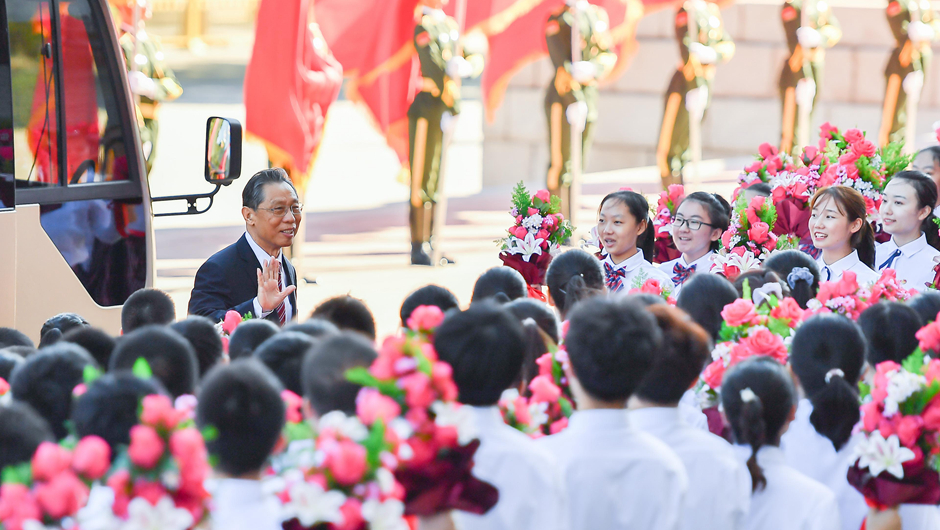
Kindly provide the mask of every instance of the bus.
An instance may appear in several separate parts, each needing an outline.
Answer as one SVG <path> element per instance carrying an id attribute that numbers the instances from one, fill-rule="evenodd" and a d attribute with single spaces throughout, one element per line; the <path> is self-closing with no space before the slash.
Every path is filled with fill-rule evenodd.
<path id="1" fill-rule="evenodd" d="M 207 119 L 204 179 L 215 186 L 211 192 L 165 197 L 151 197 L 138 127 L 139 114 L 129 88 L 125 62 L 107 0 L 0 0 L 0 326 L 18 329 L 37 342 L 43 321 L 61 312 L 75 312 L 109 333 L 119 334 L 121 306 L 133 291 L 153 286 L 155 253 L 152 202 L 177 201 L 180 209 L 159 215 L 185 215 L 202 213 L 211 207 L 213 195 L 240 175 L 242 133 L 238 121 L 214 116 Z"/>

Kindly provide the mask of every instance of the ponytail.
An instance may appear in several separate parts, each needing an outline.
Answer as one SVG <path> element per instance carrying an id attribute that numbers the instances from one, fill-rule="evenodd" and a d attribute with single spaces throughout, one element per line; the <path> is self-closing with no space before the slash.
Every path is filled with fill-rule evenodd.
<path id="1" fill-rule="evenodd" d="M 923 222 L 921 228 L 922 232 L 924 233 L 928 244 L 935 249 L 940 250 L 940 225 L 938 225 L 939 219 L 931 212 Z"/>
<path id="2" fill-rule="evenodd" d="M 857 250 L 860 261 L 873 270 L 875 267 L 875 236 L 874 231 L 870 223 L 863 219 L 862 226 L 859 231 L 852 235 L 850 242 L 851 246 Z"/>
<path id="3" fill-rule="evenodd" d="M 762 402 L 750 388 L 745 388 L 740 391 L 741 405 L 741 412 L 737 418 L 737 430 L 742 435 L 738 441 L 745 443 L 751 447 L 751 454 L 746 463 L 752 482 L 752 492 L 756 492 L 765 488 L 767 481 L 765 476 L 757 461 L 757 455 L 760 449 L 766 442 L 766 425 L 764 419 L 764 410 Z"/>
<path id="4" fill-rule="evenodd" d="M 578 301 L 593 295 L 603 293 L 605 289 L 605 275 L 600 263 L 596 257 L 580 249 L 572 249 L 553 258 L 545 275 L 545 280 L 551 297 L 562 316 Z"/>
<path id="5" fill-rule="evenodd" d="M 780 278 L 784 279 L 789 288 L 791 297 L 799 304 L 801 308 L 806 309 L 808 301 L 815 297 L 819 288 L 819 274 L 817 265 L 814 259 L 805 253 L 794 249 L 777 251 L 764 262 L 764 267 L 776 272 Z"/>
<path id="6" fill-rule="evenodd" d="M 653 263 L 655 248 L 655 229 L 651 220 L 647 215 L 646 222 L 646 228 L 643 234 L 640 235 L 637 240 L 637 248 L 643 252 L 644 259 L 650 263 Z"/>
<path id="7" fill-rule="evenodd" d="M 835 450 L 839 451 L 851 437 L 853 427 L 860 420 L 859 401 L 859 396 L 855 388 L 846 381 L 844 373 L 841 369 L 835 368 L 828 371 L 825 376 L 825 386 L 810 398 L 814 410 L 810 416 L 810 422 L 817 432 L 831 441 Z"/>

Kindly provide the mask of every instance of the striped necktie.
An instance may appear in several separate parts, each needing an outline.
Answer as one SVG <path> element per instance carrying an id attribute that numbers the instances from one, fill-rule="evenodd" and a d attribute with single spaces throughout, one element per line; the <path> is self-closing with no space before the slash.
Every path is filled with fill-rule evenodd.
<path id="1" fill-rule="evenodd" d="M 902 253 L 900 249 L 896 249 L 886 261 L 881 264 L 878 268 L 879 271 L 887 268 L 891 268 L 891 267 L 896 259 L 901 256 Z"/>
<path id="2" fill-rule="evenodd" d="M 276 309 L 279 321 L 282 327 L 286 322 L 286 307 L 285 305 L 286 297 Z M 283 284 L 282 280 L 283 276 L 283 270 L 279 271 L 278 285 L 279 291 L 283 291 Z"/>

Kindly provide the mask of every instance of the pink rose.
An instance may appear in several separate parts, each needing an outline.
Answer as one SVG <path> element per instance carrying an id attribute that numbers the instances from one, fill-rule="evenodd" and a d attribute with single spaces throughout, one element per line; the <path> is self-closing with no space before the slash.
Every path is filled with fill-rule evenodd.
<path id="1" fill-rule="evenodd" d="M 36 498 L 41 508 L 53 519 L 61 519 L 68 516 L 74 516 L 87 500 L 89 492 L 88 488 L 72 471 L 66 471 L 55 476 L 52 480 L 38 486 L 36 490 Z"/>
<path id="2" fill-rule="evenodd" d="M 684 186 L 682 185 L 673 184 L 668 186 L 666 191 L 669 200 L 673 202 L 673 204 L 677 204 L 684 194 Z"/>
<path id="3" fill-rule="evenodd" d="M 542 239 L 543 241 L 547 241 L 550 235 L 548 231 L 544 229 L 542 229 L 537 232 L 536 236 L 536 239 Z"/>
<path id="4" fill-rule="evenodd" d="M 725 306 L 720 315 L 730 327 L 738 327 L 752 322 L 758 317 L 753 303 L 751 300 L 738 299 L 733 302 Z"/>
<path id="5" fill-rule="evenodd" d="M 8 483 L 0 486 L 0 519 L 7 530 L 21 530 L 23 522 L 29 520 L 42 520 L 42 512 L 34 496 L 30 494 L 29 488 L 25 485 L 17 483 Z"/>
<path id="6" fill-rule="evenodd" d="M 864 140 L 864 135 L 858 128 L 847 129 L 844 135 L 845 140 L 850 144 L 854 144 L 860 141 Z"/>
<path id="7" fill-rule="evenodd" d="M 905 446 L 909 448 L 915 446 L 921 433 L 924 423 L 923 417 L 915 416 L 903 416 L 899 422 L 897 428 L 897 432 L 900 442 Z"/>
<path id="8" fill-rule="evenodd" d="M 222 336 L 221 339 L 224 353 L 228 355 L 229 349 L 229 339 L 230 338 Z"/>
<path id="9" fill-rule="evenodd" d="M 881 434 L 886 439 L 892 435 L 897 434 L 897 426 L 898 416 L 896 415 L 890 419 L 884 418 L 879 422 L 879 426 L 878 430 Z"/>
<path id="10" fill-rule="evenodd" d="M 846 166 L 853 166 L 858 159 L 858 155 L 853 151 L 849 151 L 839 157 L 838 161 L 839 165 Z"/>
<path id="11" fill-rule="evenodd" d="M 567 417 L 564 417 L 551 424 L 550 429 L 550 434 L 556 434 L 562 431 L 567 428 L 569 421 Z"/>
<path id="12" fill-rule="evenodd" d="M 111 510 L 119 517 L 125 517 L 127 514 L 127 506 L 130 500 L 129 494 L 130 490 L 130 472 L 126 469 L 120 469 L 112 474 L 106 481 L 107 486 L 112 489 L 115 495 L 114 503 Z"/>
<path id="13" fill-rule="evenodd" d="M 518 215 L 516 218 L 516 222 L 517 224 L 521 224 L 525 218 L 523 215 Z"/>
<path id="14" fill-rule="evenodd" d="M 540 210 L 536 208 L 529 207 L 527 211 L 527 216 L 532 216 L 540 213 Z"/>
<path id="15" fill-rule="evenodd" d="M 534 197 L 540 200 L 544 203 L 550 203 L 551 199 L 549 191 L 545 189 L 537 191 Z"/>
<path id="16" fill-rule="evenodd" d="M 753 198 L 747 207 L 755 211 L 760 211 L 764 206 L 767 199 L 763 196 L 760 195 Z"/>
<path id="17" fill-rule="evenodd" d="M 731 246 L 730 242 L 731 238 L 735 235 L 733 231 L 729 229 L 722 233 L 721 239 L 722 247 L 727 249 Z"/>
<path id="18" fill-rule="evenodd" d="M 663 290 L 662 286 L 658 280 L 650 278 L 644 282 L 640 289 L 640 292 L 657 295 L 657 296 L 661 295 Z"/>
<path id="19" fill-rule="evenodd" d="M 512 235 L 520 239 L 525 239 L 528 233 L 528 232 L 524 227 L 520 226 L 515 226 L 511 228 L 510 227 L 509 231 Z"/>
<path id="20" fill-rule="evenodd" d="M 142 402 L 141 423 L 155 428 L 173 429 L 185 417 L 185 413 L 181 413 L 175 409 L 169 397 L 161 395 L 150 395 L 143 398 Z"/>
<path id="21" fill-rule="evenodd" d="M 777 307 L 772 309 L 770 315 L 772 318 L 790 321 L 790 326 L 793 327 L 802 319 L 803 311 L 797 302 L 791 298 L 787 297 L 780 300 L 780 301 Z"/>
<path id="22" fill-rule="evenodd" d="M 763 164 L 759 161 L 755 161 L 755 162 L 745 167 L 745 172 L 750 173 L 757 172 L 763 168 Z"/>
<path id="23" fill-rule="evenodd" d="M 524 397 L 520 396 L 514 400 L 515 415 L 516 419 L 520 424 L 527 425 L 531 423 L 532 419 L 528 409 L 528 405 Z"/>
<path id="24" fill-rule="evenodd" d="M 778 154 L 777 148 L 773 146 L 768 143 L 764 143 L 759 146 L 758 150 L 760 157 L 766 160 L 775 156 Z"/>
<path id="25" fill-rule="evenodd" d="M 925 376 L 929 384 L 936 380 L 940 380 L 940 360 L 936 359 L 931 359 L 928 364 L 927 371 L 926 369 Z"/>
<path id="26" fill-rule="evenodd" d="M 553 373 L 553 358 L 551 353 L 545 353 L 535 360 L 539 368 L 539 375 L 546 375 L 551 376 Z"/>
<path id="27" fill-rule="evenodd" d="M 136 425 L 130 429 L 130 444 L 128 448 L 128 455 L 132 463 L 144 469 L 151 469 L 156 465 L 164 453 L 165 447 L 165 443 L 155 430 L 151 427 L 146 425 Z"/>
<path id="28" fill-rule="evenodd" d="M 367 425 L 371 425 L 377 420 L 382 419 L 386 426 L 393 419 L 401 414 L 401 409 L 398 403 L 389 397 L 383 395 L 377 390 L 373 388 L 362 388 L 359 393 L 356 399 L 356 409 L 358 417 Z"/>
<path id="29" fill-rule="evenodd" d="M 363 518 L 361 513 L 362 503 L 357 498 L 348 497 L 345 503 L 340 507 L 343 523 L 335 523 L 332 525 L 335 530 L 357 530 L 367 527 L 366 522 Z"/>
<path id="30" fill-rule="evenodd" d="M 206 450 L 204 440 L 200 431 L 192 427 L 173 432 L 170 438 L 170 453 L 183 465 L 188 465 L 195 460 L 199 460 L 206 457 Z"/>
<path id="31" fill-rule="evenodd" d="M 432 331 L 438 327 L 444 319 L 444 313 L 439 307 L 431 305 L 422 305 L 414 309 L 407 322 L 408 327 L 415 331 Z"/>
<path id="32" fill-rule="evenodd" d="M 940 352 L 940 322 L 935 321 L 920 329 L 915 336 L 918 340 L 920 349 L 925 352 Z"/>
<path id="33" fill-rule="evenodd" d="M 235 330 L 238 325 L 242 322 L 242 318 L 241 314 L 234 310 L 230 310 L 226 312 L 222 325 L 222 329 L 226 334 L 231 335 Z"/>
<path id="34" fill-rule="evenodd" d="M 132 490 L 131 497 L 137 498 L 138 497 L 143 499 L 155 506 L 163 497 L 167 495 L 167 491 L 159 482 L 155 482 L 143 479 L 138 479 L 134 484 Z"/>
<path id="35" fill-rule="evenodd" d="M 767 240 L 770 229 L 768 224 L 764 222 L 759 222 L 752 225 L 748 232 L 748 238 L 759 244 L 763 243 Z"/>
<path id="36" fill-rule="evenodd" d="M 925 408 L 923 415 L 924 427 L 932 431 L 940 430 L 940 397 L 935 397 Z"/>
<path id="37" fill-rule="evenodd" d="M 427 408 L 433 403 L 435 396 L 431 388 L 431 379 L 425 374 L 421 372 L 415 372 L 399 379 L 398 386 L 406 391 L 406 403 L 409 407 L 416 408 Z"/>
<path id="38" fill-rule="evenodd" d="M 303 414 L 302 410 L 303 402 L 303 398 L 289 390 L 284 389 L 280 395 L 285 405 L 286 413 L 286 421 L 289 423 L 299 423 L 303 421 Z"/>
<path id="39" fill-rule="evenodd" d="M 537 403 L 540 402 L 552 403 L 558 401 L 561 395 L 561 390 L 548 375 L 540 375 L 532 379 L 529 385 L 529 389 L 532 393 L 532 401 Z"/>
<path id="40" fill-rule="evenodd" d="M 861 406 L 862 419 L 863 429 L 867 432 L 873 432 L 877 430 L 878 426 L 883 419 L 883 417 L 879 409 L 879 404 L 873 401 Z"/>
<path id="41" fill-rule="evenodd" d="M 72 468 L 81 475 L 88 480 L 96 480 L 104 476 L 110 466 L 110 447 L 102 438 L 92 435 L 84 438 L 79 441 L 74 450 L 72 462 Z"/>
<path id="42" fill-rule="evenodd" d="M 717 360 L 709 364 L 702 373 L 702 379 L 711 389 L 716 389 L 720 388 L 725 370 L 726 370 L 722 360 Z"/>
<path id="43" fill-rule="evenodd" d="M 862 140 L 852 145 L 852 152 L 855 153 L 858 158 L 863 157 L 872 157 L 876 152 L 876 148 L 874 144 L 870 141 L 866 140 Z"/>
<path id="44" fill-rule="evenodd" d="M 33 479 L 39 481 L 47 481 L 63 472 L 71 466 L 72 458 L 71 452 L 55 443 L 51 442 L 42 442 L 37 449 L 31 461 Z"/>
<path id="45" fill-rule="evenodd" d="M 326 465 L 332 473 L 334 479 L 339 483 L 345 485 L 352 485 L 358 483 L 366 472 L 367 466 L 366 458 L 367 454 L 365 447 L 348 440 L 342 440 L 326 452 Z"/>
<path id="46" fill-rule="evenodd" d="M 787 354 L 787 349 L 780 337 L 767 329 L 756 328 L 757 330 L 741 341 L 751 349 L 754 354 L 771 356 L 779 360 L 786 360 Z"/>

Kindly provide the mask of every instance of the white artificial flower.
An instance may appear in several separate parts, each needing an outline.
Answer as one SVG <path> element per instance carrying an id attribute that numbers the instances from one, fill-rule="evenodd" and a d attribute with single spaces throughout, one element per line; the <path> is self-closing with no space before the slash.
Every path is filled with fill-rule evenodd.
<path id="1" fill-rule="evenodd" d="M 543 220 L 542 216 L 539 214 L 534 214 L 522 220 L 522 226 L 530 232 L 537 232 L 541 229 Z"/>
<path id="2" fill-rule="evenodd" d="M 518 390 L 514 388 L 510 388 L 503 391 L 499 399 L 499 403 L 504 406 L 508 408 L 510 412 L 514 412 L 514 404 L 515 400 L 519 398 L 520 394 Z"/>
<path id="3" fill-rule="evenodd" d="M 746 251 L 742 257 L 735 253 L 729 253 L 725 256 L 717 255 L 714 258 L 714 263 L 720 267 L 724 265 L 731 266 L 737 266 L 741 274 L 755 269 L 759 269 L 761 265 L 760 260 L 754 256 L 753 252 Z"/>
<path id="4" fill-rule="evenodd" d="M 712 351 L 712 357 L 713 361 L 717 361 L 721 360 L 723 365 L 727 368 L 729 366 L 731 357 L 731 349 L 732 351 L 731 343 L 723 342 L 716 345 Z"/>
<path id="5" fill-rule="evenodd" d="M 400 501 L 396 499 L 389 499 L 383 502 L 371 499 L 364 502 L 361 509 L 362 516 L 369 524 L 370 530 L 408 530 L 409 526 L 404 519 L 404 504 Z"/>
<path id="6" fill-rule="evenodd" d="M 591 228 L 591 229 L 587 237 L 581 240 L 580 245 L 581 249 L 592 253 L 594 252 L 594 248 L 603 250 L 603 248 L 598 235 L 596 226 Z"/>
<path id="7" fill-rule="evenodd" d="M 55 527 L 48 527 L 43 524 L 39 521 L 34 519 L 29 519 L 22 522 L 22 530 L 60 530 Z"/>
<path id="8" fill-rule="evenodd" d="M 332 411 L 319 418 L 318 429 L 331 429 L 341 435 L 354 441 L 361 441 L 366 439 L 369 433 L 368 429 L 357 416 L 348 416 L 341 411 Z"/>
<path id="9" fill-rule="evenodd" d="M 545 241 L 540 238 L 536 238 L 530 231 L 524 239 L 517 238 L 513 238 L 507 250 L 508 254 L 522 254 L 525 261 L 528 262 L 532 255 L 541 255 L 542 251 L 541 244 Z"/>
<path id="10" fill-rule="evenodd" d="M 823 307 L 822 302 L 815 298 L 814 298 L 807 301 L 807 309 L 814 310 L 812 311 L 817 311 Z"/>
<path id="11" fill-rule="evenodd" d="M 464 407 L 459 404 L 453 403 L 447 403 L 440 401 L 436 401 L 432 404 L 431 408 L 435 415 L 435 424 L 441 427 L 456 427 L 458 435 L 458 444 L 465 445 L 469 443 L 477 437 L 474 418 L 472 414 L 471 407 Z"/>
<path id="12" fill-rule="evenodd" d="M 876 430 L 864 440 L 857 444 L 855 451 L 855 456 L 858 460 L 858 467 L 863 469 L 867 467 L 873 476 L 877 476 L 885 471 L 899 479 L 904 479 L 903 463 L 915 459 L 915 453 L 906 447 L 901 446 L 897 435 L 893 434 L 886 439 L 882 436 L 881 432 Z"/>
<path id="13" fill-rule="evenodd" d="M 346 501 L 345 495 L 338 491 L 326 491 L 317 483 L 303 481 L 290 487 L 290 502 L 285 505 L 286 519 L 297 518 L 302 526 L 309 527 L 319 523 L 342 523 L 344 519 L 340 509 Z"/>
<path id="14" fill-rule="evenodd" d="M 531 419 L 530 425 L 535 426 L 541 426 L 547 424 L 550 418 L 547 412 L 548 407 L 548 403 L 544 402 L 537 403 L 530 403 L 528 409 Z"/>
<path id="15" fill-rule="evenodd" d="M 123 522 L 114 515 L 112 508 L 114 496 L 112 488 L 100 484 L 96 484 L 91 487 L 86 505 L 79 510 L 76 516 L 77 527 L 83 530 L 117 530 Z M 24 530 L 27 530 L 24 523 Z"/>
<path id="16" fill-rule="evenodd" d="M 395 480 L 393 473 L 388 469 L 384 467 L 380 467 L 375 471 L 376 480 L 379 486 L 380 491 L 384 494 L 390 494 L 394 488 Z"/>
<path id="17" fill-rule="evenodd" d="M 414 431 L 412 424 L 407 420 L 400 417 L 396 417 L 389 422 L 389 427 L 395 432 L 399 439 L 403 440 L 407 440 L 413 435 Z"/>
<path id="18" fill-rule="evenodd" d="M 887 373 L 886 377 L 888 381 L 887 390 L 887 396 L 884 402 L 884 409 L 883 416 L 890 417 L 897 413 L 899 409 L 899 405 L 905 401 L 912 395 L 926 386 L 926 378 L 921 375 L 912 373 L 902 369 L 900 370 L 893 370 Z"/>
<path id="19" fill-rule="evenodd" d="M 172 499 L 168 496 L 164 496 L 155 505 L 151 505 L 149 501 L 139 497 L 132 499 L 128 505 L 128 519 L 122 526 L 122 530 L 185 530 L 191 527 L 194 521 L 191 513 L 187 510 L 176 507 Z"/>

